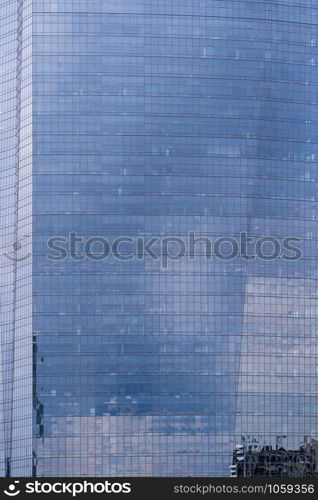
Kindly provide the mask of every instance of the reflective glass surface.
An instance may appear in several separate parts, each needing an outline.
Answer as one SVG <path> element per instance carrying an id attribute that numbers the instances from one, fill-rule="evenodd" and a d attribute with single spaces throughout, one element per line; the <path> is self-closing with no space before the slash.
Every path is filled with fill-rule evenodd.
<path id="1" fill-rule="evenodd" d="M 306 435 L 317 439 L 318 403 L 317 118 L 317 39 L 318 7 L 314 0 L 160 0 L 33 0 L 33 125 L 32 161 L 33 265 L 33 473 L 42 476 L 228 476 L 234 446 L 242 442 L 297 449 Z M 149 256 L 130 260 L 96 259 L 74 253 L 59 260 L 48 260 L 47 240 L 55 236 L 68 239 L 71 232 L 86 240 L 93 237 L 144 237 L 147 241 L 156 236 L 185 237 L 192 231 L 199 237 L 269 237 L 281 241 L 288 236 L 301 239 L 302 258 L 296 260 L 272 259 L 206 259 L 202 250 L 192 259 L 170 260 L 167 270 Z"/>
<path id="2" fill-rule="evenodd" d="M 20 1 L 0 0 L 0 198 L 0 476 L 10 475 L 25 476 L 32 474 L 32 380 L 33 372 L 32 337 L 32 141 L 32 17 L 31 0 Z"/>

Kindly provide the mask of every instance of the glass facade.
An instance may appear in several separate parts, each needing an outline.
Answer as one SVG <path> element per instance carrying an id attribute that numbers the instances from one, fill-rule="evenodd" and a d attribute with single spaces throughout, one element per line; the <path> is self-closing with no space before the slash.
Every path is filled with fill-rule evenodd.
<path id="1" fill-rule="evenodd" d="M 10 463 L 11 475 L 73 476 L 228 476 L 234 446 L 241 442 L 298 448 L 305 436 L 318 437 L 318 357 L 317 160 L 318 8 L 315 0 L 40 0 L 1 2 L 13 23 L 22 23 L 21 36 L 2 35 L 0 47 L 14 66 L 12 80 L 0 82 L 4 94 L 12 91 L 12 126 L 0 129 L 1 149 L 11 155 L 5 175 L 17 197 L 0 202 L 15 214 L 14 238 L 31 235 L 33 257 L 20 262 L 4 260 L 0 272 L 7 275 L 5 284 L 11 305 L 21 300 L 21 317 L 5 320 L 4 355 L 12 369 L 1 371 L 2 378 L 17 371 L 19 398 L 12 397 L 12 381 L 2 379 L 5 397 L 19 406 L 5 419 L 3 469 Z M 271 259 L 207 259 L 201 246 L 194 259 L 171 260 L 164 270 L 158 260 L 149 257 L 129 259 L 86 257 L 78 240 L 64 259 L 48 260 L 48 238 L 60 237 L 60 246 L 74 234 L 86 241 L 91 238 L 186 237 L 192 231 L 197 237 L 258 238 L 300 238 L 303 257 L 297 260 Z M 32 61 L 32 78 L 19 78 L 21 64 L 28 76 L 27 57 L 20 57 L 22 48 Z M 11 436 L 10 423 L 21 420 L 26 428 L 23 435 Z M 12 358 L 17 340 L 20 344 L 21 371 Z M 12 141 L 10 152 L 5 142 L 9 134 Z"/>
<path id="2" fill-rule="evenodd" d="M 32 355 L 32 238 L 32 1 L 0 0 L 0 156 L 0 298 L 0 476 L 10 475 L 25 476 L 30 473 L 30 464 L 32 457 L 32 374 L 33 370 Z"/>

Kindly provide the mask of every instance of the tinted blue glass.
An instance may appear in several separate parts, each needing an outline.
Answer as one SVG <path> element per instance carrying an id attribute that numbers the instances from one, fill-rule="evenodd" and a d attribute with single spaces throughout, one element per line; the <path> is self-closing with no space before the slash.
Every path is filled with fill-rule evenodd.
<path id="1" fill-rule="evenodd" d="M 34 265 L 35 319 L 38 352 L 36 368 L 37 396 L 40 404 L 36 448 L 38 474 L 219 476 L 229 474 L 231 451 L 242 435 L 259 443 L 274 444 L 277 435 L 285 435 L 290 447 L 298 446 L 305 435 L 316 432 L 317 357 L 316 260 L 314 256 L 316 232 L 316 109 L 317 73 L 316 52 L 317 8 L 310 2 L 216 1 L 169 1 L 63 2 L 35 2 L 34 203 L 34 229 L 37 252 Z M 110 261 L 70 260 L 49 263 L 45 258 L 45 242 L 53 233 L 65 237 L 72 231 L 86 239 L 98 234 L 113 239 L 118 236 L 184 235 L 193 230 L 197 235 L 236 236 L 243 231 L 252 236 L 311 238 L 306 259 L 298 261 L 225 261 L 197 259 L 172 262 L 166 271 L 155 260 Z"/>
<path id="2" fill-rule="evenodd" d="M 33 32 L 23 29 L 26 40 L 33 39 L 32 72 L 32 109 L 19 118 L 32 117 L 33 144 L 28 153 L 32 159 L 33 289 L 33 473 L 42 476 L 228 476 L 234 446 L 242 441 L 256 446 L 281 444 L 296 450 L 306 435 L 317 439 L 318 348 L 317 293 L 317 7 L 315 1 L 181 0 L 33 0 Z M 198 238 L 241 238 L 242 233 L 255 240 L 266 237 L 282 243 L 287 236 L 301 239 L 301 259 L 261 258 L 206 259 L 204 241 L 194 257 L 170 258 L 167 266 L 150 255 L 128 259 L 83 254 L 83 246 L 90 238 L 125 239 L 119 250 L 127 257 L 136 238 L 188 238 L 191 232 Z M 59 248 L 70 250 L 62 259 L 48 260 L 48 239 L 59 237 Z M 11 203 L 21 205 L 19 220 L 31 222 L 22 212 L 30 195 L 21 180 L 21 197 Z M 21 317 L 30 317 L 31 303 L 27 294 L 21 294 Z M 10 456 L 11 430 L 6 428 L 6 455 Z M 31 106 L 30 95 L 22 95 L 24 106 Z M 80 240 L 70 248 L 71 234 Z M 30 280 L 27 266 L 20 277 Z M 13 345 L 6 354 L 12 365 Z M 19 457 L 14 471 L 23 470 Z"/>
<path id="3" fill-rule="evenodd" d="M 10 475 L 25 476 L 32 474 L 32 306 L 32 171 L 32 74 L 31 70 L 32 54 L 30 32 L 32 21 L 31 1 L 0 0 L 0 50 L 1 54 L 0 67 L 0 149 L 1 160 L 0 177 L 0 352 L 0 476 Z"/>

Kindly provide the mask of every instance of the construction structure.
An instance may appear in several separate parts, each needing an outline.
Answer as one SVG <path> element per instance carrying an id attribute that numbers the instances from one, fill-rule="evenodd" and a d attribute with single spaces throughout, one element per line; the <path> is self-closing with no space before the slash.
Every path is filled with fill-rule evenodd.
<path id="1" fill-rule="evenodd" d="M 233 453 L 233 462 L 230 468 L 230 477 L 318 477 L 318 441 L 312 439 L 308 440 L 305 438 L 304 444 L 300 446 L 298 450 L 287 450 L 281 447 L 275 449 L 271 446 L 264 446 L 258 450 L 252 449 L 244 444 L 237 445 Z"/>

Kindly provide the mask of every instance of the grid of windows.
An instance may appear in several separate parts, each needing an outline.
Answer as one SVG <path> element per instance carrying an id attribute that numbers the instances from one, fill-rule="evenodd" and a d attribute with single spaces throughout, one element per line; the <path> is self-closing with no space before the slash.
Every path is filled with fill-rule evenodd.
<path id="1" fill-rule="evenodd" d="M 232 447 L 242 439 L 275 444 L 276 435 L 285 435 L 289 447 L 298 447 L 304 436 L 317 432 L 317 262 L 316 258 L 317 118 L 317 8 L 314 2 L 182 0 L 150 1 L 36 1 L 34 16 L 34 226 L 36 255 L 34 269 L 34 324 L 37 334 L 37 394 L 39 405 L 36 447 L 38 475 L 182 475 L 187 476 L 228 475 Z M 45 241 L 53 234 L 65 236 L 72 230 L 83 236 L 154 236 L 159 234 L 182 236 L 193 230 L 198 235 L 238 235 L 242 230 L 253 236 L 297 236 L 305 239 L 305 258 L 299 261 L 206 261 L 201 255 L 194 261 L 172 262 L 166 272 L 153 260 L 121 262 L 71 261 L 48 263 L 45 259 Z"/>
<path id="2" fill-rule="evenodd" d="M 317 195 L 317 45 L 318 7 L 314 0 L 33 0 L 33 72 L 32 111 L 33 269 L 34 414 L 33 445 L 34 473 L 40 476 L 228 476 L 234 446 L 242 441 L 297 449 L 305 436 L 317 437 L 318 412 Z M 206 260 L 202 253 L 192 260 L 171 261 L 167 270 L 151 258 L 126 261 L 81 259 L 47 260 L 47 240 L 53 236 L 68 238 L 71 231 L 85 239 L 98 236 L 114 239 L 120 236 L 152 238 L 159 235 L 183 237 L 192 231 L 198 236 L 239 236 L 243 231 L 251 237 L 301 237 L 303 256 L 300 260 Z M 28 95 L 23 101 L 30 106 Z"/>
<path id="3" fill-rule="evenodd" d="M 21 476 L 31 475 L 32 438 L 32 259 L 24 257 L 31 256 L 32 246 L 32 152 L 31 148 L 32 140 L 32 71 L 32 40 L 31 36 L 32 18 L 31 1 L 0 0 L 0 23 L 1 27 L 0 44 L 0 151 L 1 157 L 0 182 L 0 366 L 0 476 L 10 475 Z M 21 245 L 22 253 L 18 252 Z"/>

